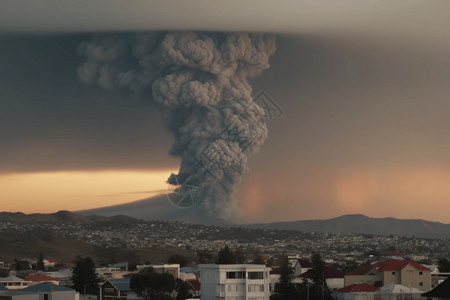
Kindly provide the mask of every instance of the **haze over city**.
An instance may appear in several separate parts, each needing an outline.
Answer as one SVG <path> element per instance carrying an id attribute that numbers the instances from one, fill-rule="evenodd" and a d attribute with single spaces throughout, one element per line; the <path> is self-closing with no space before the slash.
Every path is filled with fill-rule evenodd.
<path id="1" fill-rule="evenodd" d="M 142 3 L 135 1 L 100 1 L 94 4 L 83 1 L 47 8 L 30 1 L 6 1 L 0 4 L 0 193 L 2 211 L 13 211 L 49 213 L 61 210 L 75 211 L 125 203 L 165 194 L 168 187 L 167 180 L 171 173 L 178 173 L 181 159 L 168 154 L 175 137 L 165 128 L 162 113 L 144 96 L 120 90 L 105 90 L 94 84 L 84 84 L 76 71 L 88 60 L 80 50 L 81 43 L 92 40 L 93 33 L 106 33 L 166 30 L 192 30 L 238 32 L 267 32 L 276 39 L 276 50 L 269 58 L 270 67 L 250 79 L 253 97 L 263 90 L 283 110 L 281 116 L 265 119 L 269 135 L 256 153 L 248 156 L 247 171 L 236 185 L 234 196 L 243 221 L 263 222 L 330 218 L 345 214 L 361 213 L 373 217 L 417 218 L 448 223 L 450 187 L 449 135 L 450 131 L 449 74 L 450 50 L 448 4 L 441 1 L 358 2 L 322 3 L 311 1 L 286 1 L 284 5 L 263 1 L 248 1 L 233 11 L 225 2 L 191 1 L 189 8 L 180 5 L 183 1 Z M 73 11 L 91 11 L 82 19 L 74 18 Z M 22 5 L 34 6 L 35 10 L 21 10 Z M 54 1 L 41 1 L 52 6 Z"/>

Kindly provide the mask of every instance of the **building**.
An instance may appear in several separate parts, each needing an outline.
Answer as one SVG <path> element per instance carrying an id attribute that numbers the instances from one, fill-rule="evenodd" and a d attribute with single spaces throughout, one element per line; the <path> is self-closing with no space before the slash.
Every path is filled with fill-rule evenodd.
<path id="1" fill-rule="evenodd" d="M 136 267 L 138 271 L 147 268 L 153 268 L 155 272 L 160 273 L 167 273 L 172 275 L 175 279 L 180 278 L 180 265 L 178 264 L 163 264 L 159 265 L 139 265 Z"/>
<path id="2" fill-rule="evenodd" d="M 431 289 L 431 280 L 430 269 L 417 263 L 418 262 L 403 260 L 392 260 L 375 263 L 371 269 L 367 269 L 356 273 L 349 273 L 345 275 L 345 286 L 357 283 L 363 283 L 363 282 L 377 286 L 384 286 L 393 283 L 403 285 L 407 287 L 416 288 L 422 291 L 427 291 Z"/>
<path id="3" fill-rule="evenodd" d="M 375 292 L 379 290 L 379 288 L 369 284 L 365 283 L 361 283 L 359 284 L 354 284 L 332 291 L 332 297 L 336 300 L 373 300 Z"/>
<path id="4" fill-rule="evenodd" d="M 135 292 L 131 290 L 130 283 L 130 278 L 116 278 L 112 279 L 107 279 L 100 287 L 100 300 L 115 300 L 136 299 L 138 298 Z"/>
<path id="5" fill-rule="evenodd" d="M 65 287 L 56 285 L 49 282 L 43 282 L 23 289 L 19 292 L 25 292 L 34 293 L 38 295 L 37 300 L 79 300 L 79 293 L 72 289 Z"/>
<path id="6" fill-rule="evenodd" d="M 20 290 L 12 290 L 4 291 L 0 290 L 0 300 L 39 300 L 39 295 L 36 293 L 28 292 L 24 292 Z"/>
<path id="7" fill-rule="evenodd" d="M 311 262 L 307 259 L 300 259 L 295 263 L 294 270 L 294 276 L 296 277 L 308 271 L 309 270 L 313 267 Z"/>
<path id="8" fill-rule="evenodd" d="M 199 280 L 195 279 L 189 279 L 185 281 L 191 286 L 191 288 L 192 296 L 197 297 L 200 295 L 200 291 L 201 287 Z"/>
<path id="9" fill-rule="evenodd" d="M 7 277 L 1 277 L 0 279 L 0 283 L 7 287 L 9 290 L 22 289 L 30 285 L 32 283 L 29 281 L 25 281 L 24 279 L 14 276 L 9 276 Z"/>
<path id="10" fill-rule="evenodd" d="M 200 273 L 200 282 L 201 286 L 200 293 L 201 299 L 206 300 L 268 300 L 270 296 L 269 285 L 269 273 L 270 269 L 264 265 L 244 264 L 232 264 L 226 265 L 210 264 L 199 265 Z"/>
<path id="11" fill-rule="evenodd" d="M 374 300 L 427 300 L 421 296 L 422 292 L 416 288 L 408 287 L 399 284 L 391 283 L 382 287 L 376 292 L 374 296 Z"/>
<path id="12" fill-rule="evenodd" d="M 60 281 L 58 278 L 51 277 L 43 274 L 30 274 L 26 279 L 26 281 L 32 282 L 28 285 L 31 285 L 29 286 L 37 284 L 44 282 L 48 282 L 52 283 L 56 285 L 59 285 Z"/>

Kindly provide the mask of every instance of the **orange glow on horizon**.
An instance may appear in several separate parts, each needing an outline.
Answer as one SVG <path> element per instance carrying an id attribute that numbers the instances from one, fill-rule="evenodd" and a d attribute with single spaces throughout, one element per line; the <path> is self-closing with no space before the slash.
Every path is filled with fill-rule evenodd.
<path id="1" fill-rule="evenodd" d="M 125 203 L 143 199 L 162 194 L 167 190 L 166 180 L 173 170 L 143 171 L 75 171 L 55 172 L 21 173 L 0 175 L 1 211 L 32 213 L 50 213 L 62 210 L 76 211 Z"/>

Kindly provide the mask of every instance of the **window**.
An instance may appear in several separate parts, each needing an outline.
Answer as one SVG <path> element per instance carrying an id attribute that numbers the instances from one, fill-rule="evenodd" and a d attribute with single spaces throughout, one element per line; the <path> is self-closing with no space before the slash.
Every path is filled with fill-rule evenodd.
<path id="1" fill-rule="evenodd" d="M 225 278 L 230 279 L 241 279 L 245 278 L 245 272 L 227 272 L 227 277 Z"/>
<path id="2" fill-rule="evenodd" d="M 395 275 L 395 272 L 392 272 L 392 275 Z"/>
<path id="3" fill-rule="evenodd" d="M 105 288 L 105 292 L 110 293 L 114 293 L 114 288 Z"/>
<path id="4" fill-rule="evenodd" d="M 423 286 L 423 282 L 419 282 L 419 286 Z"/>
<path id="5" fill-rule="evenodd" d="M 48 300 L 49 299 L 49 295 L 48 294 L 44 294 L 44 300 Z"/>
<path id="6" fill-rule="evenodd" d="M 423 272 L 421 271 L 420 270 L 419 275 L 423 275 Z"/>
<path id="7" fill-rule="evenodd" d="M 248 292 L 264 292 L 264 285 L 260 284 L 249 284 L 248 287 Z"/>
<path id="8" fill-rule="evenodd" d="M 254 280 L 255 279 L 264 279 L 264 272 L 248 272 L 248 279 Z"/>

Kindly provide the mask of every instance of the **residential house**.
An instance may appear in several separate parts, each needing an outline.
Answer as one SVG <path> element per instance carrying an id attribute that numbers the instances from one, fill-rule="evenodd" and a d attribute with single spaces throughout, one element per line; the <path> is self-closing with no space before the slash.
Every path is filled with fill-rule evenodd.
<path id="1" fill-rule="evenodd" d="M 200 296 L 200 291 L 201 287 L 200 282 L 198 279 L 189 279 L 185 281 L 191 286 L 192 296 L 196 297 Z"/>
<path id="2" fill-rule="evenodd" d="M 6 291 L 0 290 L 0 300 L 39 300 L 39 296 L 37 293 L 29 292 L 24 292 L 20 290 L 8 290 Z"/>
<path id="3" fill-rule="evenodd" d="M 37 284 L 44 282 L 50 282 L 56 285 L 59 285 L 60 281 L 58 278 L 51 277 L 43 274 L 30 274 L 25 280 L 30 282 L 29 286 Z"/>
<path id="4" fill-rule="evenodd" d="M 119 271 L 123 271 L 128 272 L 128 262 L 124 262 L 120 263 L 111 264 L 107 267 L 111 268 L 114 268 Z"/>
<path id="5" fill-rule="evenodd" d="M 130 278 L 112 278 L 114 279 L 109 279 L 104 282 L 100 287 L 100 300 L 122 300 L 139 299 L 135 292 L 131 290 L 130 283 Z"/>
<path id="6" fill-rule="evenodd" d="M 268 300 L 270 296 L 269 285 L 269 273 L 270 269 L 264 265 L 248 264 L 199 264 L 200 274 L 199 280 L 201 285 L 200 296 L 202 300 L 250 300 Z"/>
<path id="7" fill-rule="evenodd" d="M 37 300 L 79 300 L 79 294 L 73 289 L 61 286 L 48 282 L 43 282 L 38 284 L 30 286 L 21 290 L 20 292 L 29 292 L 37 294 L 38 296 Z"/>
<path id="8" fill-rule="evenodd" d="M 349 273 L 345 275 L 345 287 L 352 284 L 365 282 L 377 286 L 383 286 L 391 283 L 400 284 L 409 287 L 416 288 L 422 291 L 428 291 L 431 287 L 431 282 L 430 269 L 417 263 L 418 262 L 403 260 L 392 260 L 375 263 L 370 270 L 368 269 L 354 273 Z"/>
<path id="9" fill-rule="evenodd" d="M 365 283 L 361 283 L 359 284 L 354 284 L 332 291 L 332 297 L 336 300 L 373 300 L 375 292 L 379 290 L 379 288 L 369 284 Z"/>
<path id="10" fill-rule="evenodd" d="M 29 281 L 25 281 L 24 279 L 14 276 L 10 276 L 6 277 L 1 277 L 0 279 L 0 283 L 1 283 L 9 289 L 9 290 L 22 289 L 30 285 L 32 283 Z"/>
<path id="11" fill-rule="evenodd" d="M 306 272 L 312 268 L 313 267 L 311 262 L 307 259 L 299 259 L 295 264 L 294 269 L 294 273 L 295 277 L 296 277 Z"/>
<path id="12" fill-rule="evenodd" d="M 376 292 L 374 296 L 374 300 L 427 300 L 421 296 L 422 292 L 416 288 L 410 287 L 405 286 L 400 284 L 391 283 L 382 287 Z"/>

